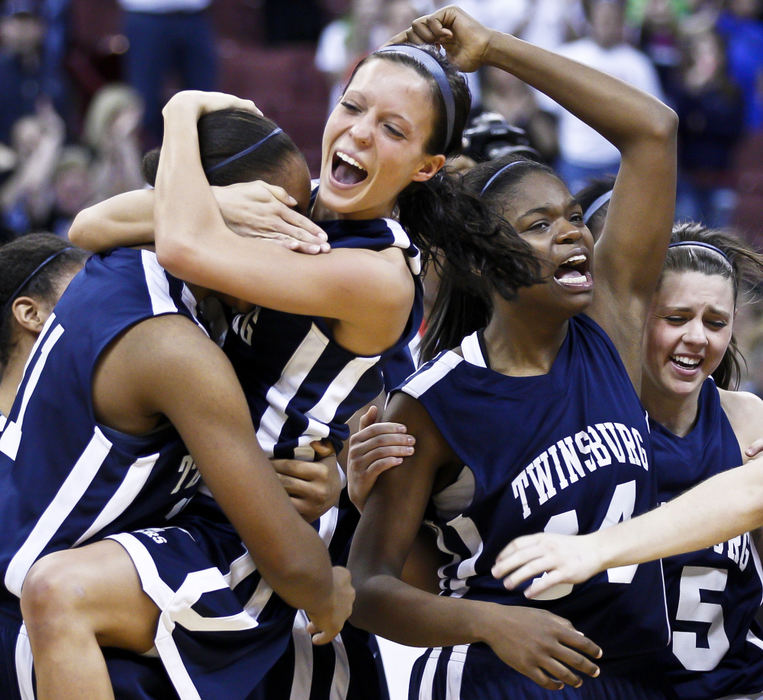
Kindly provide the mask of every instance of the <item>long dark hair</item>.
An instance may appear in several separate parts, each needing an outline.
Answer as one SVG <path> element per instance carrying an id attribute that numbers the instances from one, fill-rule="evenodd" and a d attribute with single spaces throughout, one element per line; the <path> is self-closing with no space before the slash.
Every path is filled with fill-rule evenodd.
<path id="1" fill-rule="evenodd" d="M 693 241 L 709 244 L 722 251 L 723 255 L 701 246 L 683 246 L 669 247 L 659 285 L 666 272 L 699 272 L 706 275 L 718 275 L 732 282 L 734 305 L 736 309 L 740 294 L 751 298 L 759 298 L 763 292 L 761 280 L 763 269 L 763 256 L 752 249 L 740 239 L 730 232 L 708 228 L 697 222 L 682 222 L 674 225 L 670 242 Z M 712 375 L 717 385 L 722 389 L 738 388 L 745 362 L 733 333 L 729 345 L 719 365 Z"/>
<path id="2" fill-rule="evenodd" d="M 514 230 L 501 214 L 507 193 L 528 173 L 537 171 L 554 174 L 552 169 L 540 163 L 514 154 L 479 164 L 464 175 L 463 186 L 473 202 L 478 200 L 480 208 L 487 211 L 493 226 L 484 228 L 476 219 L 463 219 L 470 224 L 455 242 L 450 242 L 450 249 L 440 271 L 440 285 L 421 346 L 421 358 L 427 361 L 438 352 L 458 344 L 464 336 L 488 324 L 492 308 L 490 296 L 494 291 L 508 301 L 515 297 L 518 288 L 540 282 L 540 265 L 532 249 Z"/>
<path id="3" fill-rule="evenodd" d="M 89 254 L 84 250 L 74 247 L 64 239 L 49 233 L 30 233 L 5 244 L 0 247 L 0 364 L 6 364 L 10 356 L 12 333 L 12 301 L 20 296 L 27 296 L 53 304 L 56 302 L 57 282 L 63 274 L 83 265 Z"/>
<path id="4" fill-rule="evenodd" d="M 284 158 L 292 157 L 302 159 L 302 154 L 289 136 L 283 131 L 274 132 L 278 127 L 273 121 L 245 110 L 226 109 L 206 113 L 198 120 L 199 150 L 202 164 L 210 184 L 222 186 L 258 179 L 268 180 L 284 168 Z M 149 184 L 154 185 L 159 161 L 160 149 L 154 149 L 144 156 L 142 167 L 144 177 Z M 243 152 L 257 142 L 261 142 L 254 150 L 224 165 L 223 161 Z"/>
<path id="5" fill-rule="evenodd" d="M 447 166 L 427 181 L 410 183 L 397 197 L 397 217 L 413 242 L 421 251 L 424 266 L 433 261 L 438 270 L 444 277 L 444 287 L 456 289 L 481 307 L 489 304 L 489 296 L 483 275 L 487 277 L 508 295 L 513 295 L 519 287 L 535 283 L 538 271 L 537 265 L 527 246 L 516 236 L 508 223 L 465 186 L 460 176 L 450 173 Z M 410 55 L 393 52 L 372 53 L 358 64 L 347 82 L 348 87 L 359 68 L 370 60 L 392 61 L 412 68 L 429 83 L 435 110 L 434 127 L 424 149 L 430 154 L 457 155 L 461 150 L 463 131 L 467 123 L 471 106 L 471 96 L 463 75 L 439 52 L 432 47 L 418 46 L 438 62 L 447 78 L 454 100 L 454 117 L 451 137 L 443 149 L 447 131 L 446 108 L 440 88 L 432 74 Z M 440 327 L 439 319 L 430 317 L 430 330 L 422 346 L 422 357 L 426 358 L 462 338 L 444 326 L 433 344 L 429 339 L 433 337 L 433 325 Z"/>

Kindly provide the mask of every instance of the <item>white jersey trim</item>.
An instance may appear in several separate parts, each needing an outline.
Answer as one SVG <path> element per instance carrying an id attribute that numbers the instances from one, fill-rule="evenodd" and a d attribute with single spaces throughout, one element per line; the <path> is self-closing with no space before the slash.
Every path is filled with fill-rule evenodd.
<path id="1" fill-rule="evenodd" d="M 50 353 L 55 345 L 64 333 L 64 328 L 59 323 L 43 338 L 42 333 L 37 342 L 43 342 L 39 355 L 36 357 L 34 366 L 24 387 L 19 411 L 15 421 L 7 421 L 0 440 L 0 450 L 15 461 L 22 436 L 22 426 L 27 406 L 41 376 Z M 54 314 L 51 314 L 45 325 L 53 324 Z M 28 364 L 34 354 L 34 349 L 27 363 Z M 27 375 L 27 367 L 23 375 Z"/>
<path id="2" fill-rule="evenodd" d="M 22 585 L 29 569 L 67 518 L 75 508 L 95 477 L 112 448 L 112 444 L 96 426 L 93 436 L 55 495 L 39 519 L 23 544 L 10 561 L 5 576 L 5 585 L 9 591 L 20 597 Z"/>
<path id="3" fill-rule="evenodd" d="M 314 324 L 283 368 L 279 380 L 269 388 L 266 397 L 268 407 L 263 414 L 257 433 L 260 444 L 268 455 L 272 455 L 273 448 L 280 434 L 286 419 L 286 408 L 298 391 L 301 385 L 324 351 L 329 341 Z"/>
<path id="4" fill-rule="evenodd" d="M 20 627 L 15 648 L 15 664 L 18 686 L 22 700 L 35 700 L 33 676 L 33 657 L 29 640 L 24 623 Z"/>
<path id="5" fill-rule="evenodd" d="M 448 351 L 435 360 L 431 366 L 421 370 L 415 374 L 402 386 L 402 390 L 414 398 L 419 397 L 438 382 L 444 378 L 447 374 L 458 366 L 465 359 L 455 353 Z"/>
<path id="6" fill-rule="evenodd" d="M 106 504 L 90 527 L 76 540 L 73 546 L 77 546 L 102 530 L 124 512 L 135 500 L 149 478 L 160 455 L 156 454 L 137 459 L 129 468 L 118 488 Z"/>

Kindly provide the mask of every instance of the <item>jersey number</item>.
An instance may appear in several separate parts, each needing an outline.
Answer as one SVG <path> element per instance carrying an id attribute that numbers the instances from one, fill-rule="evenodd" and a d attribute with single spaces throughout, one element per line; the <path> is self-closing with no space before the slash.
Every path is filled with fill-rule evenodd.
<path id="1" fill-rule="evenodd" d="M 694 566 L 685 566 L 682 571 L 678 607 L 676 615 L 676 621 L 708 623 L 709 627 L 707 633 L 707 646 L 698 646 L 699 636 L 696 632 L 673 631 L 672 651 L 686 669 L 693 671 L 708 671 L 714 669 L 729 649 L 729 642 L 724 627 L 723 607 L 719 604 L 701 601 L 701 591 L 724 591 L 729 573 L 723 569 Z"/>
<path id="2" fill-rule="evenodd" d="M 618 485 L 615 489 L 606 514 L 599 529 L 603 529 L 617 523 L 631 518 L 635 507 L 636 487 L 635 480 Z M 579 524 L 576 510 L 570 510 L 551 517 L 545 527 L 544 532 L 569 535 L 577 535 L 579 531 Z M 606 572 L 610 583 L 629 583 L 634 579 L 638 564 L 609 568 Z M 569 584 L 561 584 L 552 587 L 542 594 L 536 597 L 539 600 L 549 600 L 558 599 L 567 595 L 572 591 L 573 586 Z"/>

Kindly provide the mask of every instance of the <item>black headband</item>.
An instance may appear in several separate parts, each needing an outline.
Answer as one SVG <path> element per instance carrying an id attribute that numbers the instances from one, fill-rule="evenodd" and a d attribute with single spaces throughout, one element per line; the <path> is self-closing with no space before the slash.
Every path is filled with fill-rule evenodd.
<path id="1" fill-rule="evenodd" d="M 20 294 L 23 289 L 41 270 L 61 254 L 68 250 L 73 248 L 75 246 L 67 246 L 50 255 L 34 268 L 15 289 L 3 306 L 3 310 L 6 310 Z"/>

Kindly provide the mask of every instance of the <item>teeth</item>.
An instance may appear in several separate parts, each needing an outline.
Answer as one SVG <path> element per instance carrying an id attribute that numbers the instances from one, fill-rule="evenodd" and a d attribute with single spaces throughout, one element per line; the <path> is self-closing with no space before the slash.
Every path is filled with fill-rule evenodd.
<path id="1" fill-rule="evenodd" d="M 352 166 L 364 172 L 367 170 L 356 160 L 343 152 L 337 151 L 336 153 L 337 157 Z"/>
<path id="2" fill-rule="evenodd" d="M 579 275 L 575 277 L 567 276 L 562 279 L 558 280 L 561 284 L 568 285 L 578 285 L 587 283 L 587 277 L 584 275 Z"/>
<path id="3" fill-rule="evenodd" d="M 573 266 L 585 263 L 588 258 L 584 255 L 581 254 L 570 257 L 561 264 Z"/>
<path id="4" fill-rule="evenodd" d="M 700 365 L 701 360 L 687 356 L 675 355 L 670 358 L 679 363 L 693 367 Z"/>

